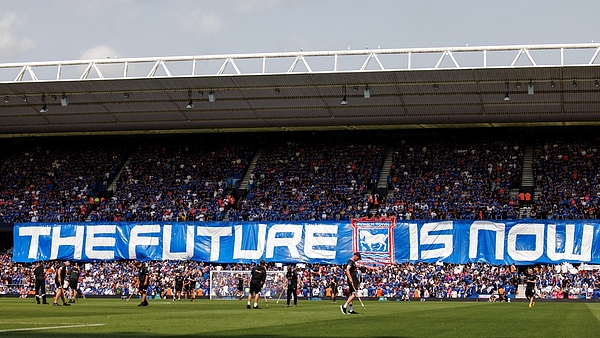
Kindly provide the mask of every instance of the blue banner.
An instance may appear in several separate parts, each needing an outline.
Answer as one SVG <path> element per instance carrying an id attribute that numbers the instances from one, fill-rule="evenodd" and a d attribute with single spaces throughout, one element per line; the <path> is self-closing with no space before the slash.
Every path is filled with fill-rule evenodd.
<path id="1" fill-rule="evenodd" d="M 164 223 L 29 223 L 15 224 L 13 262 L 31 262 L 39 260 L 67 260 L 86 261 L 132 259 L 143 260 L 190 260 L 220 263 L 247 263 L 261 260 L 289 263 L 300 262 L 330 264 L 345 264 L 355 250 L 361 252 L 363 263 L 389 264 L 410 261 L 461 263 L 482 262 L 495 264 L 580 263 L 600 264 L 600 221 L 589 220 L 563 221 L 522 220 L 514 221 L 403 221 L 390 219 L 361 219 L 339 222 L 198 222 Z"/>

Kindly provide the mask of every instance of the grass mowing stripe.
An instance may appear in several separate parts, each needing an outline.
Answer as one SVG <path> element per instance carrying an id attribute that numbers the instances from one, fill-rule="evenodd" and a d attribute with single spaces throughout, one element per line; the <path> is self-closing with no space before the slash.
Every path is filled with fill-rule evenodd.
<path id="1" fill-rule="evenodd" d="M 328 301 L 310 301 L 300 300 L 297 308 L 286 308 L 281 304 L 270 303 L 269 309 L 247 310 L 245 301 L 215 301 L 205 300 L 173 302 L 169 300 L 151 300 L 149 307 L 140 307 L 132 300 L 129 304 L 119 299 L 84 299 L 69 307 L 40 306 L 17 298 L 0 298 L 0 330 L 10 330 L 10 336 L 21 337 L 30 336 L 38 331 L 20 332 L 15 330 L 23 327 L 22 323 L 31 323 L 27 327 L 52 326 L 47 323 L 66 323 L 82 326 L 43 331 L 43 335 L 49 337 L 164 337 L 169 336 L 192 337 L 265 337 L 437 337 L 509 337 L 588 336 L 595 336 L 600 318 L 600 302 L 537 302 L 535 307 L 529 308 L 525 302 L 491 303 L 465 301 L 383 302 L 365 301 L 366 309 L 354 306 L 359 315 L 342 315 L 339 310 L 340 302 L 333 304 Z M 92 323 L 105 324 L 101 326 L 84 326 Z"/>
<path id="2" fill-rule="evenodd" d="M 29 328 L 24 328 L 10 329 L 0 330 L 0 333 L 12 332 L 23 331 L 28 331 L 47 330 L 58 329 L 71 328 L 86 327 L 97 326 L 101 326 L 105 324 L 82 324 L 80 325 L 71 325 L 53 326 Z"/>

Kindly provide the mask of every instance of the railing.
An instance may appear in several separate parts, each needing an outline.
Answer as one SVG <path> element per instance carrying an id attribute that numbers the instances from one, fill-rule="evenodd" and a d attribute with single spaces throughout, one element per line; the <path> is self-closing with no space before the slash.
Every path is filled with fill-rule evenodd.
<path id="1" fill-rule="evenodd" d="M 33 287 L 33 285 L 26 284 L 22 283 L 20 284 L 16 283 L 4 284 L 0 283 L 0 296 L 3 295 L 21 295 L 21 297 L 26 296 L 28 295 Z M 50 291 L 48 287 L 46 291 Z"/>

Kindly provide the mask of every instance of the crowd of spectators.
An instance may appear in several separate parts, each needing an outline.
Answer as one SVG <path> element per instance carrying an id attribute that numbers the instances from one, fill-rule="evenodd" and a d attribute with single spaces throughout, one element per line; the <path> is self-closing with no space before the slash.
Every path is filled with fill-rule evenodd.
<path id="1" fill-rule="evenodd" d="M 231 195 L 232 189 L 238 187 L 241 179 L 254 155 L 255 149 L 250 143 L 234 142 L 223 137 L 218 143 L 208 142 L 202 139 L 191 142 L 169 142 L 161 141 L 140 145 L 130 157 L 119 176 L 114 195 L 101 203 L 99 207 L 91 214 L 91 221 L 222 221 L 227 211 L 234 202 Z"/>
<path id="2" fill-rule="evenodd" d="M 150 138 L 132 138 L 127 142 L 131 147 L 120 147 L 122 142 L 111 145 L 94 145 L 93 150 L 82 144 L 55 144 L 49 141 L 44 147 L 37 143 L 17 150 L 4 162 L 1 182 L 0 216 L 4 222 L 55 221 L 138 221 L 303 220 L 341 220 L 371 215 L 376 211 L 383 216 L 395 216 L 406 219 L 485 219 L 514 218 L 517 206 L 509 193 L 514 183 L 519 181 L 522 169 L 522 147 L 519 143 L 496 140 L 483 142 L 475 137 L 448 138 L 449 132 L 437 135 L 425 134 L 400 141 L 399 135 L 375 133 L 354 134 L 346 133 L 276 135 L 260 134 Z M 377 184 L 388 149 L 394 149 L 391 170 L 388 174 L 388 185 L 394 196 L 377 196 L 375 206 L 372 193 Z M 247 174 L 247 194 L 232 194 Z M 249 163 L 254 160 L 256 166 L 248 173 Z M 113 191 L 106 190 L 111 183 Z"/>
<path id="3" fill-rule="evenodd" d="M 439 138 L 429 141 L 421 139 L 402 141 L 393 154 L 392 166 L 388 176 L 388 186 L 393 192 L 393 197 L 388 197 L 380 207 L 380 214 L 384 216 L 395 216 L 400 219 L 433 219 L 446 220 L 469 219 L 516 219 L 519 206 L 518 197 L 511 195 L 511 190 L 519 187 L 523 166 L 523 145 L 517 141 L 508 141 L 468 134 L 460 137 Z"/>
<path id="4" fill-rule="evenodd" d="M 330 139 L 305 140 L 296 142 L 276 142 L 263 149 L 249 178 L 247 195 L 240 200 L 236 209 L 231 209 L 228 216 L 229 220 L 339 220 L 368 215 L 369 207 L 366 196 L 373 187 L 370 182 L 377 182 L 385 155 L 385 145 L 364 141 L 343 139 L 334 141 Z"/>
<path id="5" fill-rule="evenodd" d="M 385 153 L 385 146 L 368 142 L 350 141 L 353 136 L 345 136 L 345 142 L 334 136 L 335 142 L 324 142 L 319 138 L 309 139 L 297 135 L 281 141 L 278 136 L 266 135 L 252 136 L 231 134 L 219 138 L 214 136 L 176 138 L 140 139 L 132 138 L 128 148 L 117 142 L 112 146 L 94 145 L 93 149 L 86 144 L 69 144 L 58 146 L 50 141 L 44 147 L 38 143 L 15 150 L 4 162 L 2 179 L 0 183 L 0 217 L 3 222 L 144 221 L 299 220 L 347 219 L 367 215 L 369 206 L 365 196 L 379 177 Z M 259 147 L 263 149 L 256 159 L 256 167 L 249 175 L 248 194 L 234 195 Z"/>
<path id="6" fill-rule="evenodd" d="M 70 138 L 15 142 L 3 150 L 0 180 L 0 222 L 145 221 L 216 221 L 341 220 L 371 215 L 423 220 L 488 219 L 516 219 L 519 215 L 519 199 L 517 194 L 523 173 L 524 144 L 534 144 L 532 171 L 537 190 L 531 203 L 530 217 L 548 219 L 583 219 L 600 217 L 597 206 L 600 196 L 598 180 L 597 139 L 588 137 L 589 132 L 570 131 L 545 133 L 525 141 L 514 131 L 463 130 L 459 133 L 446 131 L 293 133 L 243 133 L 239 134 L 104 138 Z M 387 181 L 387 191 L 373 191 L 382 175 Z M 385 158 L 392 160 L 390 170 L 382 173 Z M 245 177 L 248 190 L 236 190 Z"/>
<path id="7" fill-rule="evenodd" d="M 78 138 L 69 141 L 39 142 L 14 148 L 14 152 L 5 160 L 0 168 L 0 222 L 6 223 L 23 222 L 56 222 L 85 221 L 92 205 L 104 195 L 110 181 L 115 178 L 115 174 L 126 158 L 127 149 L 110 141 L 105 144 L 82 144 Z"/>
<path id="8" fill-rule="evenodd" d="M 0 222 L 147 221 L 214 221 L 343 220 L 370 215 L 396 217 L 400 219 L 513 219 L 517 217 L 519 201 L 511 192 L 519 185 L 523 171 L 524 141 L 517 137 L 499 137 L 474 131 L 458 134 L 448 132 L 411 133 L 393 137 L 376 133 L 314 135 L 303 133 L 292 136 L 277 134 L 174 137 L 83 142 L 73 139 L 43 142 L 26 142 L 2 153 L 3 163 L 0 169 Z M 597 139 L 576 133 L 546 136 L 535 142 L 532 169 L 537 190 L 530 216 L 545 219 L 577 219 L 598 218 L 600 193 L 598 178 Z M 377 295 L 402 299 L 418 297 L 459 298 L 491 293 L 501 288 L 514 295 L 521 277 L 514 268 L 477 263 L 460 265 L 444 264 L 402 263 L 361 274 L 361 293 L 370 297 Z M 596 298 L 600 297 L 600 284 L 597 271 L 569 269 L 565 271 L 549 266 L 539 266 L 538 285 L 541 297 Z M 130 293 L 135 272 L 131 262 L 88 262 L 82 267 L 81 292 L 85 295 L 121 295 Z M 210 286 L 210 272 L 216 269 L 246 271 L 251 268 L 246 265 L 213 265 L 194 262 L 149 262 L 152 279 L 149 295 L 164 295 L 170 287 L 175 270 L 196 276 L 199 294 L 222 293 Z M 330 279 L 344 280 L 343 270 L 338 266 L 308 265 L 302 269 L 302 286 L 299 291 L 303 297 L 324 297 Z M 5 253 L 0 260 L 0 293 L 26 294 L 32 285 L 30 264 L 13 263 Z M 381 175 L 386 175 L 391 196 L 374 196 L 373 191 Z M 233 195 L 246 174 L 249 178 L 246 195 Z M 381 174 L 383 163 L 392 149 L 390 172 Z M 275 283 L 266 287 L 270 295 L 278 294 L 281 285 Z M 53 262 L 48 268 L 48 285 L 53 286 Z M 228 289 L 237 281 L 223 281 Z M 269 270 L 278 270 L 281 266 L 271 265 Z M 252 160 L 256 165 L 248 172 Z M 108 190 L 113 183 L 114 193 Z"/>
<path id="9" fill-rule="evenodd" d="M 522 292 L 523 275 L 515 265 L 493 265 L 482 263 L 452 264 L 446 263 L 405 263 L 381 266 L 376 269 L 361 269 L 359 291 L 362 297 L 382 297 L 402 300 L 440 298 L 474 298 L 484 295 L 496 294 L 502 288 L 511 299 L 518 292 Z M 252 266 L 247 264 L 213 264 L 190 261 L 152 261 L 147 263 L 151 278 L 148 294 L 154 298 L 172 298 L 174 277 L 178 273 L 196 280 L 197 296 L 235 297 L 239 277 L 247 276 Z M 564 265 L 540 265 L 536 267 L 538 298 L 569 298 L 600 299 L 600 270 L 588 270 Z M 82 262 L 79 292 L 84 296 L 127 296 L 134 290 L 136 271 L 132 261 Z M 331 281 L 335 279 L 340 287 L 333 292 L 344 296 L 346 281 L 343 265 L 296 264 L 301 283 L 298 292 L 300 297 L 326 298 Z M 12 262 L 9 254 L 1 254 L 0 259 L 0 294 L 31 295 L 33 286 L 33 265 Z M 268 297 L 275 298 L 280 294 L 285 284 L 283 264 L 269 263 L 267 269 L 272 272 L 263 291 Z M 59 262 L 46 262 L 46 273 L 48 290 L 55 290 L 54 275 Z M 215 279 L 211 284 L 211 271 L 217 272 Z M 248 287 L 248 278 L 244 278 L 244 286 Z"/>
<path id="10" fill-rule="evenodd" d="M 531 218 L 548 219 L 600 219 L 600 211 L 597 206 L 600 199 L 600 158 L 598 152 L 599 139 L 587 133 L 567 134 L 562 134 L 550 140 L 538 140 L 534 149 L 533 163 L 532 168 L 537 190 L 531 213 Z"/>

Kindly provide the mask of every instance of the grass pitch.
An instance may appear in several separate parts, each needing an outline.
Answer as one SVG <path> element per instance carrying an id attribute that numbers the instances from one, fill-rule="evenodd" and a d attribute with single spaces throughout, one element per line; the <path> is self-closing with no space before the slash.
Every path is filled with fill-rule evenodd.
<path id="1" fill-rule="evenodd" d="M 286 302 L 270 300 L 268 310 L 263 299 L 259 305 L 263 308 L 256 310 L 245 309 L 246 301 L 204 300 L 189 301 L 151 300 L 149 307 L 138 307 L 139 300 L 133 299 L 128 303 L 119 299 L 84 299 L 69 307 L 54 307 L 50 305 L 36 305 L 32 299 L 2 298 L 0 302 L 0 336 L 13 337 L 165 337 L 169 336 L 190 337 L 434 337 L 550 337 L 568 336 L 587 337 L 597 336 L 600 325 L 600 302 L 539 302 L 531 309 L 526 302 L 494 303 L 468 301 L 380 302 L 366 301 L 364 310 L 357 301 L 355 308 L 359 315 L 344 315 L 339 311 L 340 300 L 336 305 L 328 301 L 313 301 L 299 300 L 298 308 L 282 307 Z"/>

